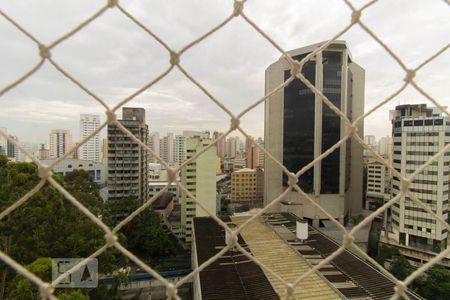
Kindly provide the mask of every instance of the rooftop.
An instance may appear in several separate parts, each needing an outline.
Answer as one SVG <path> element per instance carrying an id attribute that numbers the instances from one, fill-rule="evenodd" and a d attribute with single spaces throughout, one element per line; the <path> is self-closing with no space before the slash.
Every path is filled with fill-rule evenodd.
<path id="1" fill-rule="evenodd" d="M 242 230 L 238 240 L 239 244 L 248 251 L 264 265 L 286 281 L 292 283 L 302 274 L 306 272 L 337 250 L 340 245 L 310 225 L 308 229 L 309 237 L 303 241 L 297 239 L 295 234 L 297 217 L 289 213 L 271 213 L 254 220 Z M 312 274 L 299 283 L 294 292 L 295 299 L 389 299 L 394 293 L 395 284 L 388 278 L 369 263 L 350 252 L 346 250 L 332 261 L 324 266 L 317 272 Z M 262 270 L 259 266 L 239 252 L 228 251 L 225 255 L 200 272 L 200 283 L 203 299 L 284 299 L 286 290 L 284 284 L 271 274 Z M 225 245 L 225 232 L 211 217 L 194 218 L 195 242 L 196 252 L 199 265 L 220 251 Z M 252 214 L 229 217 L 224 222 L 231 222 L 238 226 L 250 218 Z M 422 299 L 416 295 L 408 291 L 409 299 Z"/>

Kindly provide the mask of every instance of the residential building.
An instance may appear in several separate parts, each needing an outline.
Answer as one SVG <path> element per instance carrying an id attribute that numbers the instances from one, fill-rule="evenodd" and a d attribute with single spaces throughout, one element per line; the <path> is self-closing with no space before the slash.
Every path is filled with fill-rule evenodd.
<path id="1" fill-rule="evenodd" d="M 45 148 L 45 144 L 40 144 L 40 147 L 38 151 L 38 159 L 41 160 L 46 160 L 50 158 L 49 149 L 47 149 Z"/>
<path id="2" fill-rule="evenodd" d="M 200 201 L 210 214 L 216 214 L 216 169 L 215 165 L 216 157 L 216 150 L 214 146 L 206 151 L 195 160 L 182 168 L 181 177 L 181 182 L 187 189 L 191 193 Z M 208 216 L 209 214 L 201 208 L 197 206 L 193 200 L 185 193 L 181 191 L 181 223 L 183 228 L 182 239 L 183 237 L 188 245 L 192 240 L 192 222 L 194 217 L 203 216 Z M 196 137 L 186 139 L 187 159 L 191 158 L 197 153 L 201 151 L 211 143 L 211 139 Z"/>
<path id="3" fill-rule="evenodd" d="M 224 138 L 216 142 L 217 156 L 220 157 L 222 160 L 225 156 L 226 152 L 226 138 Z M 213 140 L 218 140 L 219 138 L 223 133 L 222 133 L 215 131 L 213 134 Z"/>
<path id="4" fill-rule="evenodd" d="M 210 137 L 210 132 L 208 131 L 200 131 L 184 130 L 183 132 L 183 136 L 187 138 L 193 137 L 197 137 L 205 139 L 209 139 Z"/>
<path id="5" fill-rule="evenodd" d="M 148 199 L 148 167 L 149 159 L 148 150 L 137 143 L 113 124 L 108 126 L 108 189 L 110 201 L 118 200 L 130 197 L 142 202 Z M 147 146 L 148 144 L 148 125 L 146 124 L 145 111 L 143 108 L 137 108 L 123 107 L 122 112 L 122 119 L 118 121 L 138 139 Z"/>
<path id="6" fill-rule="evenodd" d="M 299 274 L 312 273 L 300 282 L 292 291 L 292 297 L 286 295 L 286 286 L 276 277 L 262 270 L 256 263 L 232 248 L 225 252 L 221 257 L 204 268 L 193 277 L 193 299 L 236 299 L 236 295 L 243 295 L 239 299 L 257 300 L 290 299 L 372 299 L 376 300 L 389 299 L 395 295 L 396 282 L 379 271 L 372 265 L 346 249 L 334 259 L 315 272 L 311 272 L 312 268 L 338 249 L 340 245 L 316 228 L 306 225 L 305 221 L 290 213 L 278 212 L 255 218 L 239 232 L 237 242 L 242 247 L 263 265 L 267 267 L 285 282 L 294 282 L 299 278 Z M 204 263 L 215 253 L 222 249 L 227 242 L 227 234 L 217 222 L 209 217 L 194 218 L 192 250 L 192 269 L 196 269 Z M 235 215 L 231 217 L 224 217 L 223 221 L 232 228 L 240 226 L 254 216 L 251 212 L 244 215 Z M 406 288 L 405 292 L 408 298 L 418 300 L 422 298 Z M 300 234 L 296 232 L 296 227 L 303 229 Z"/>
<path id="7" fill-rule="evenodd" d="M 173 163 L 174 161 L 174 134 L 172 133 L 167 133 L 167 135 L 163 137 L 160 141 L 160 157 L 167 163 Z"/>
<path id="8" fill-rule="evenodd" d="M 176 163 L 180 165 L 182 163 L 186 160 L 186 137 L 182 135 L 177 135 L 175 136 L 174 147 L 174 156 L 175 154 L 174 160 Z"/>
<path id="9" fill-rule="evenodd" d="M 38 156 L 38 153 L 40 145 L 38 143 L 30 142 L 21 142 L 20 144 L 22 148 L 23 148 L 33 155 Z M 26 152 L 19 151 L 18 156 L 18 158 L 16 158 L 16 161 L 23 162 L 32 162 L 32 160 L 29 156 L 24 153 Z"/>
<path id="10" fill-rule="evenodd" d="M 384 204 L 384 202 L 390 199 L 390 188 L 391 178 L 389 169 L 382 163 L 373 159 L 372 161 L 367 164 L 367 176 L 366 205 L 366 209 L 374 210 Z"/>
<path id="11" fill-rule="evenodd" d="M 367 143 L 369 145 L 376 145 L 376 139 L 374 135 L 365 135 L 364 138 L 365 143 Z"/>
<path id="12" fill-rule="evenodd" d="M 256 169 L 258 167 L 262 167 L 264 166 L 260 164 L 261 162 L 260 152 L 262 152 L 256 145 L 252 143 L 252 141 L 248 138 L 246 138 L 246 148 L 245 152 L 246 158 L 246 168 L 252 169 Z"/>
<path id="13" fill-rule="evenodd" d="M 233 160 L 233 171 L 236 171 L 242 169 L 246 167 L 246 160 L 245 158 L 235 157 Z"/>
<path id="14" fill-rule="evenodd" d="M 387 159 L 389 159 L 390 155 L 392 154 L 392 150 L 393 144 L 392 137 L 388 136 L 380 138 L 380 139 L 377 146 L 378 146 L 378 154 L 383 157 Z"/>
<path id="15" fill-rule="evenodd" d="M 8 144 L 6 137 L 0 135 L 0 155 L 6 155 L 7 153 L 7 142 Z M 4 127 L 0 127 L 0 130 L 2 130 L 4 134 L 7 134 L 7 129 Z"/>
<path id="16" fill-rule="evenodd" d="M 160 136 L 158 132 L 151 132 L 149 138 L 149 147 L 155 154 L 154 156 L 151 152 L 149 155 L 150 155 L 150 162 L 155 163 L 160 163 L 160 161 L 155 157 L 160 156 Z"/>
<path id="17" fill-rule="evenodd" d="M 70 158 L 68 159 L 64 159 L 57 164 L 53 168 L 53 172 L 60 174 L 61 176 L 65 176 L 66 174 L 74 171 L 75 170 L 85 170 L 95 182 L 101 186 L 105 185 L 107 177 L 107 167 L 106 162 L 96 162 Z M 56 159 L 45 159 L 40 161 L 46 165 L 52 164 Z"/>
<path id="18" fill-rule="evenodd" d="M 229 137 L 226 141 L 226 157 L 235 157 L 237 156 L 238 146 L 239 146 L 237 137 Z"/>
<path id="19" fill-rule="evenodd" d="M 16 160 L 18 160 L 20 151 L 16 145 L 8 141 L 7 142 L 7 148 L 6 155 L 10 158 Z M 9 137 L 13 140 L 17 142 L 19 142 L 19 140 L 17 136 L 9 135 Z"/>
<path id="20" fill-rule="evenodd" d="M 62 156 L 68 152 L 73 147 L 72 136 L 70 130 L 60 129 L 53 129 L 50 134 L 49 137 L 50 146 L 49 150 L 49 154 L 51 158 L 58 158 Z M 71 158 L 75 155 L 72 153 Z"/>
<path id="21" fill-rule="evenodd" d="M 100 160 L 100 138 L 99 134 L 96 134 L 93 136 L 79 148 L 79 158 L 83 160 L 87 160 L 99 162 Z M 80 114 L 80 140 L 82 140 L 90 135 L 100 127 L 100 116 L 93 114 Z"/>
<path id="22" fill-rule="evenodd" d="M 450 119 L 437 108 L 427 108 L 426 104 L 410 105 L 399 105 L 391 113 L 393 137 L 393 167 L 404 177 L 408 177 L 440 151 L 450 142 Z M 399 246 L 400 252 L 411 261 L 419 264 L 430 259 L 448 247 L 449 243 L 449 234 L 446 228 L 431 215 L 412 200 L 409 195 L 403 195 L 391 208 L 391 221 L 381 242 L 386 244 Z M 434 161 L 413 179 L 410 188 L 412 194 L 445 220 L 448 220 L 450 152 L 446 152 Z M 399 195 L 402 185 L 401 179 L 393 175 L 392 182 L 391 197 Z M 441 263 L 450 267 L 450 254 Z"/>
<path id="23" fill-rule="evenodd" d="M 251 203 L 256 202 L 256 171 L 257 170 L 246 168 L 231 172 L 231 193 L 230 198 L 231 202 L 235 202 L 253 204 Z"/>
<path id="24" fill-rule="evenodd" d="M 338 142 L 347 132 L 345 122 L 300 80 L 295 80 L 286 87 L 271 95 L 265 103 L 265 149 L 270 153 L 291 172 L 296 173 Z M 298 180 L 298 184 L 302 190 L 333 217 L 343 223 L 349 218 L 359 216 L 362 210 L 363 196 L 363 170 L 361 145 L 350 138 L 337 149 L 305 171 Z M 328 47 L 305 63 L 301 73 L 352 121 L 364 113 L 364 70 L 353 61 L 345 41 L 334 41 Z M 267 205 L 281 194 L 288 186 L 288 178 L 275 162 L 267 158 L 265 165 L 264 203 Z M 266 95 L 270 93 L 291 76 L 291 66 L 283 56 L 266 69 Z M 327 220 L 327 216 L 308 200 L 295 191 L 288 191 L 284 200 L 303 204 L 303 216 L 318 227 L 321 220 Z M 299 61 L 324 43 L 320 43 L 293 50 L 287 53 Z M 356 124 L 360 136 L 364 134 L 363 121 Z M 277 204 L 270 208 L 277 211 Z"/>
<path id="25" fill-rule="evenodd" d="M 105 137 L 104 139 L 102 139 L 101 155 L 101 159 L 107 159 L 108 157 L 108 141 Z"/>

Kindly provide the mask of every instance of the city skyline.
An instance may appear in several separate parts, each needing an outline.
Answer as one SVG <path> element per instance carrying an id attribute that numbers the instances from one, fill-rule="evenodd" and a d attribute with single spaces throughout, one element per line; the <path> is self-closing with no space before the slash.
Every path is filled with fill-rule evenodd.
<path id="1" fill-rule="evenodd" d="M 160 73 L 168 65 L 167 56 L 158 45 L 143 33 L 128 34 L 137 30 L 130 22 L 120 16 L 107 13 L 53 52 L 54 59 L 68 67 L 68 71 L 90 88 L 110 105 L 129 95 Z M 264 69 L 281 54 L 239 20 L 234 22 L 182 56 L 181 63 L 221 101 L 237 113 L 263 96 Z M 79 113 L 98 114 L 105 120 L 103 108 L 75 86 L 46 65 L 38 73 L 2 97 L 3 106 L 0 112 L 1 126 L 9 129 L 10 133 L 27 142 L 41 142 L 52 128 L 65 128 L 77 133 Z M 445 1 L 438 1 L 420 5 L 421 1 L 407 1 L 408 5 L 380 2 L 363 13 L 363 18 L 381 37 L 390 36 L 386 43 L 405 60 L 407 66 L 415 67 L 447 43 L 445 38 L 450 29 L 447 20 Z M 176 70 L 166 78 L 126 105 L 146 108 L 150 131 L 157 131 L 163 134 L 179 130 L 215 130 L 223 132 L 229 127 L 229 117 Z M 350 13 L 343 2 L 327 3 L 329 10 L 318 9 L 325 4 L 317 0 L 309 13 L 301 9 L 301 3 L 291 3 L 288 10 L 280 3 L 268 2 L 259 7 L 251 1 L 246 3 L 251 18 L 287 50 L 329 39 L 336 28 L 342 27 L 348 19 L 339 17 Z M 164 12 L 152 19 L 147 18 L 152 14 L 138 3 L 122 4 L 177 49 L 202 34 L 204 30 L 222 19 L 231 8 L 232 0 L 213 4 L 205 3 L 201 6 L 176 3 L 184 9 L 173 9 L 173 4 L 154 4 L 152 10 Z M 404 73 L 392 58 L 366 34 L 355 27 L 341 38 L 347 40 L 353 56 L 366 70 L 366 111 L 394 92 L 403 83 Z M 26 28 L 31 28 L 44 41 L 52 41 L 89 15 L 100 3 L 79 1 L 72 5 L 68 2 L 58 6 L 58 15 L 53 15 L 44 2 L 38 4 L 31 2 L 26 5 L 35 17 L 31 18 L 22 12 L 17 21 Z M 10 26 L 1 26 L 0 32 L 8 41 L 4 47 L 5 54 L 0 60 L 6 71 L 0 75 L 0 85 L 7 85 L 38 59 L 34 46 Z M 450 64 L 449 56 L 444 54 L 421 70 L 416 77 L 417 82 L 443 104 L 450 103 L 450 96 L 446 91 L 445 77 L 440 75 L 439 68 L 448 69 Z M 365 132 L 379 138 L 389 131 L 387 112 L 400 103 L 430 103 L 411 88 L 407 88 L 402 94 L 367 118 Z M 241 125 L 251 136 L 263 136 L 262 104 L 257 109 L 242 118 Z M 4 4 L 4 11 L 15 16 L 25 4 L 14 1 Z M 193 9 L 209 11 L 194 23 L 188 17 Z M 162 17 L 173 19 L 173 29 L 162 26 Z M 40 18 L 45 18 L 50 24 L 43 30 Z M 296 30 L 306 27 L 315 27 L 312 31 Z M 172 30 L 181 30 L 181 34 L 174 35 Z M 279 11 L 276 16 L 269 15 L 273 11 Z M 121 38 L 127 43 L 116 44 Z M 390 32 L 393 26 L 399 29 L 395 32 Z M 235 41 L 225 46 L 223 41 Z M 424 19 L 433 14 L 433 20 Z M 104 34 L 114 30 L 115 34 Z M 292 11 L 297 11 L 294 19 Z M 60 22 L 52 27 L 54 21 Z M 323 18 L 328 22 L 319 22 Z M 21 115 L 20 121 L 15 117 Z"/>

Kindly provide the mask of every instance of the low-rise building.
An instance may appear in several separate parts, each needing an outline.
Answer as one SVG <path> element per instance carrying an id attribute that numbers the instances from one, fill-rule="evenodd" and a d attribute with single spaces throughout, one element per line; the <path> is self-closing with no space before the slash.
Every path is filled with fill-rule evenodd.
<path id="1" fill-rule="evenodd" d="M 100 162 L 89 161 L 77 159 L 64 159 L 57 164 L 53 168 L 53 172 L 57 173 L 63 176 L 75 170 L 84 170 L 89 173 L 89 174 L 94 181 L 101 186 L 105 186 L 107 175 L 107 170 L 106 161 Z M 56 159 L 49 159 L 40 161 L 46 165 L 51 165 Z"/>
<path id="2" fill-rule="evenodd" d="M 261 263 L 279 276 L 286 282 L 294 282 L 300 275 L 309 271 L 332 253 L 339 249 L 339 245 L 315 228 L 308 226 L 304 226 L 306 236 L 299 238 L 296 234 L 297 222 L 306 223 L 291 213 L 271 213 L 255 219 L 240 231 L 237 242 Z M 370 264 L 359 258 L 348 250 L 344 250 L 341 254 L 317 271 L 305 278 L 293 289 L 293 299 L 388 299 L 394 295 L 396 284 L 389 278 L 377 270 Z M 270 273 L 260 268 L 254 261 L 249 259 L 233 247 L 193 277 L 194 299 L 286 299 L 286 286 Z M 209 217 L 194 218 L 192 250 L 192 269 L 196 269 L 208 259 L 226 246 L 226 235 L 224 229 Z M 250 218 L 252 213 L 240 216 L 226 217 L 222 219 L 231 227 L 240 226 Z M 411 299 L 423 299 L 407 289 L 407 296 Z"/>

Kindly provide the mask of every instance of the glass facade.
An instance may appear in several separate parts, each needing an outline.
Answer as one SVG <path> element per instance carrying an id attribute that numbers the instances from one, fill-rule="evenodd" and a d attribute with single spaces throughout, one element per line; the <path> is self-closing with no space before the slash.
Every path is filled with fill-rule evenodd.
<path id="1" fill-rule="evenodd" d="M 299 80 L 295 80 L 288 86 L 284 90 L 283 133 L 283 164 L 292 172 L 296 172 L 314 160 L 315 107 L 315 94 Z M 323 93 L 337 108 L 341 109 L 342 63 L 342 52 L 323 51 Z M 321 181 L 320 194 L 339 194 L 340 166 L 340 149 L 337 149 L 321 161 Z M 341 137 L 341 124 L 340 117 L 325 104 L 322 104 L 322 153 L 337 143 Z M 300 177 L 299 185 L 306 193 L 314 193 L 314 169 L 311 168 Z M 316 68 L 316 61 L 310 61 L 304 65 L 301 73 L 315 86 Z M 349 92 L 348 96 L 349 106 L 345 113 L 351 116 L 351 73 L 348 82 Z M 350 167 L 347 163 L 347 181 L 345 185 L 346 191 L 349 187 Z M 350 141 L 344 144 L 348 152 L 346 160 L 350 161 Z M 284 81 L 291 77 L 290 71 L 284 71 Z M 283 175 L 283 185 L 287 187 L 287 176 Z M 299 61 L 303 57 L 295 57 Z"/>
<path id="2" fill-rule="evenodd" d="M 329 51 L 323 53 L 323 88 L 324 94 L 337 108 L 341 109 L 341 78 L 342 74 L 341 56 L 341 52 L 327 52 Z M 322 168 L 321 175 L 321 194 L 335 194 L 339 193 L 339 180 L 340 158 L 340 149 L 337 149 L 321 161 Z M 324 103 L 322 106 L 322 152 L 324 152 L 337 143 L 340 139 L 340 117 L 334 112 Z"/>
<path id="3" fill-rule="evenodd" d="M 298 79 L 297 79 L 284 88 L 283 135 L 283 163 L 290 172 L 296 172 L 309 163 L 314 160 L 314 148 L 315 94 Z M 298 183 L 300 187 L 307 193 L 313 193 L 314 170 L 313 166 L 301 176 Z M 302 69 L 302 74 L 315 86 L 315 62 L 307 62 Z M 283 173 L 283 185 L 287 187 L 287 176 Z M 285 71 L 284 78 L 286 80 L 291 76 L 290 71 Z"/>

